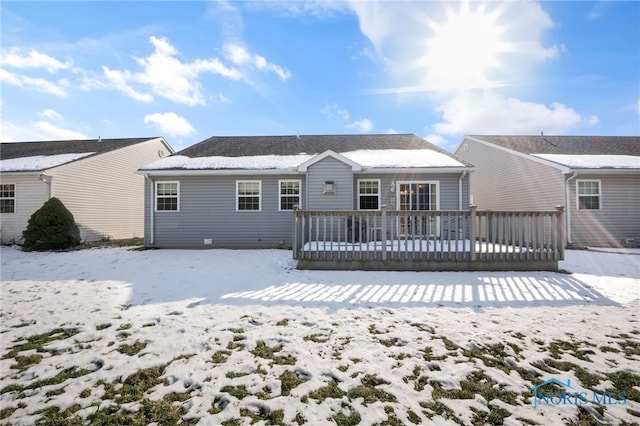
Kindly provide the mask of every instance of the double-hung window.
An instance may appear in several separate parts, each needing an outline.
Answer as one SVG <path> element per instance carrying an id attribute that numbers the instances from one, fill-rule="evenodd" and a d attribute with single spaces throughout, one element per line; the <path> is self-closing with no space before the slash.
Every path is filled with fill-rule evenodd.
<path id="1" fill-rule="evenodd" d="M 279 180 L 279 210 L 293 210 L 294 205 L 300 206 L 300 194 L 301 180 Z"/>
<path id="2" fill-rule="evenodd" d="M 156 211 L 179 211 L 179 182 L 172 182 L 160 181 L 156 183 L 156 196 L 155 200 L 156 204 Z"/>
<path id="3" fill-rule="evenodd" d="M 578 210 L 600 210 L 601 206 L 601 182 L 598 180 L 577 180 L 577 206 Z"/>
<path id="4" fill-rule="evenodd" d="M 236 181 L 237 207 L 237 211 L 261 211 L 261 181 Z"/>
<path id="5" fill-rule="evenodd" d="M 366 180 L 362 179 L 358 181 L 358 210 L 379 210 L 380 206 L 380 180 Z"/>
<path id="6" fill-rule="evenodd" d="M 0 184 L 0 213 L 15 213 L 15 184 Z"/>

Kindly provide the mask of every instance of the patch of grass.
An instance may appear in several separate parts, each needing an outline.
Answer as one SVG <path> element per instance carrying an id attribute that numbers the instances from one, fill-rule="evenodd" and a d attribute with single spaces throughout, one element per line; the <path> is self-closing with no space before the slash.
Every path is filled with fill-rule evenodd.
<path id="1" fill-rule="evenodd" d="M 443 389 L 440 383 L 436 381 L 430 381 L 429 384 L 433 387 L 432 398 L 435 400 L 444 399 L 474 399 L 476 395 L 481 395 L 485 400 L 490 401 L 494 399 L 498 399 L 504 402 L 514 405 L 517 403 L 517 393 L 503 389 L 494 380 L 489 377 L 482 371 L 476 370 L 469 375 L 466 379 L 460 382 L 461 389 Z"/>
<path id="2" fill-rule="evenodd" d="M 211 405 L 211 408 L 207 411 L 211 414 L 218 414 L 224 410 L 229 403 L 229 401 L 224 397 L 220 396 L 216 396 L 213 401 Z"/>
<path id="3" fill-rule="evenodd" d="M 132 328 L 132 324 L 130 323 L 127 323 L 120 325 L 116 331 L 120 331 L 127 330 Z"/>
<path id="4" fill-rule="evenodd" d="M 35 412 L 34 414 L 42 414 L 42 416 L 37 419 L 35 423 L 36 426 L 46 426 L 50 425 L 61 426 L 83 426 L 85 422 L 74 414 L 81 408 L 79 404 L 75 404 L 64 410 L 62 410 L 56 406 L 43 409 Z"/>
<path id="5" fill-rule="evenodd" d="M 90 396 L 91 394 L 91 389 L 89 388 L 85 388 L 84 390 L 80 392 L 79 397 L 82 398 L 86 398 Z"/>
<path id="6" fill-rule="evenodd" d="M 315 333 L 317 334 L 313 334 L 302 337 L 304 341 L 310 341 L 316 343 L 325 343 L 329 340 L 329 336 L 327 336 L 321 333 Z"/>
<path id="7" fill-rule="evenodd" d="M 418 424 L 422 423 L 422 420 L 418 414 L 417 414 L 413 411 L 409 409 L 408 411 L 407 409 L 407 420 L 412 423 L 414 424 Z"/>
<path id="8" fill-rule="evenodd" d="M 267 346 L 264 341 L 258 341 L 255 349 L 250 352 L 255 356 L 266 359 L 272 360 L 272 364 L 285 365 L 294 365 L 296 361 L 296 358 L 290 355 L 282 356 L 274 355 L 283 349 L 282 345 L 271 347 Z"/>
<path id="9" fill-rule="evenodd" d="M 221 426 L 240 426 L 242 425 L 242 421 L 239 419 L 237 419 L 233 418 L 235 419 L 230 419 L 226 420 L 221 423 Z"/>
<path id="10" fill-rule="evenodd" d="M 255 411 L 245 408 L 240 408 L 240 415 L 244 417 L 249 417 L 251 420 L 251 424 L 263 421 L 265 425 L 283 425 L 284 417 L 284 410 L 270 410 L 266 407 L 261 405 L 254 407 L 257 409 Z"/>
<path id="11" fill-rule="evenodd" d="M 599 348 L 601 352 L 606 353 L 617 353 L 622 352 L 618 349 L 610 346 L 605 346 L 602 346 Z"/>
<path id="12" fill-rule="evenodd" d="M 379 335 L 388 333 L 388 331 L 384 331 L 380 330 L 377 329 L 375 324 L 370 324 L 368 328 L 370 334 Z"/>
<path id="13" fill-rule="evenodd" d="M 435 356 L 433 354 L 433 348 L 428 346 L 423 349 L 423 358 L 427 361 L 431 362 L 434 361 L 439 361 L 447 359 L 447 355 Z"/>
<path id="14" fill-rule="evenodd" d="M 0 390 L 0 395 L 12 392 L 22 392 L 26 390 L 37 389 L 45 386 L 58 385 L 69 379 L 73 379 L 92 373 L 92 371 L 87 369 L 82 369 L 75 367 L 70 367 L 59 372 L 55 376 L 43 379 L 37 380 L 25 386 L 16 384 L 8 385 Z"/>
<path id="15" fill-rule="evenodd" d="M 74 336 L 79 333 L 79 329 L 75 328 L 55 328 L 49 332 L 32 336 L 26 338 L 26 342 L 15 345 L 10 348 L 9 352 L 5 354 L 2 358 L 3 359 L 15 358 L 19 352 L 32 350 L 36 350 L 36 352 L 49 352 L 43 347 L 46 345 L 54 341 L 64 340 Z"/>
<path id="16" fill-rule="evenodd" d="M 240 400 L 244 399 L 245 398 L 250 394 L 247 390 L 245 385 L 233 386 L 229 385 L 225 385 L 225 386 L 221 388 L 221 392 L 225 392 L 234 397 Z"/>
<path id="17" fill-rule="evenodd" d="M 123 344 L 116 349 L 119 352 L 126 355 L 132 356 L 136 355 L 145 348 L 147 344 L 146 342 L 136 341 L 135 343 L 131 345 L 127 344 Z"/>
<path id="18" fill-rule="evenodd" d="M 538 425 L 540 424 L 532 420 L 520 417 L 518 417 L 515 419 L 525 425 Z"/>
<path id="19" fill-rule="evenodd" d="M 228 358 L 231 354 L 231 352 L 227 350 L 221 350 L 214 353 L 211 358 L 208 362 L 210 362 L 216 364 L 222 364 L 227 362 Z"/>
<path id="20" fill-rule="evenodd" d="M 547 350 L 550 354 L 552 358 L 559 359 L 561 358 L 562 354 L 567 353 L 581 360 L 585 361 L 592 362 L 588 355 L 595 355 L 594 351 L 590 349 L 581 349 L 582 345 L 592 346 L 590 343 L 564 340 L 554 340 L 549 345 Z"/>
<path id="21" fill-rule="evenodd" d="M 310 392 L 307 396 L 309 398 L 317 400 L 319 403 L 323 402 L 326 398 L 339 399 L 343 398 L 347 394 L 343 390 L 338 387 L 337 383 L 329 383 L 328 385 L 318 389 Z"/>
<path id="22" fill-rule="evenodd" d="M 365 405 L 378 401 L 385 402 L 396 402 L 397 400 L 395 396 L 376 387 L 382 384 L 389 384 L 390 382 L 371 374 L 366 374 L 361 380 L 361 384 L 347 391 L 348 398 L 352 399 L 363 398 Z"/>
<path id="23" fill-rule="evenodd" d="M 418 330 L 426 332 L 431 334 L 435 334 L 435 329 L 431 326 L 428 325 L 415 322 L 410 324 L 413 327 L 417 328 Z"/>
<path id="24" fill-rule="evenodd" d="M 38 354 L 34 354 L 27 356 L 19 356 L 19 355 L 15 357 L 16 364 L 10 366 L 11 369 L 17 369 L 21 372 L 26 370 L 32 366 L 37 364 L 41 361 L 43 357 Z"/>
<path id="25" fill-rule="evenodd" d="M 307 421 L 303 414 L 299 412 L 297 412 L 295 417 L 293 418 L 293 422 L 297 423 L 299 425 L 305 424 Z"/>
<path id="26" fill-rule="evenodd" d="M 250 374 L 251 373 L 243 372 L 234 372 L 230 371 L 225 374 L 225 377 L 232 379 L 246 376 Z"/>
<path id="27" fill-rule="evenodd" d="M 99 331 L 106 329 L 112 326 L 112 324 L 110 323 L 104 323 L 96 325 L 96 330 Z"/>
<path id="28" fill-rule="evenodd" d="M 640 391 L 634 388 L 640 387 L 640 375 L 634 374 L 627 371 L 618 371 L 612 373 L 604 374 L 606 378 L 612 382 L 613 384 L 612 388 L 607 390 L 615 395 L 619 392 L 626 392 L 626 399 L 638 402 L 640 402 Z"/>
<path id="29" fill-rule="evenodd" d="M 502 425 L 505 418 L 511 416 L 512 413 L 505 409 L 491 404 L 488 404 L 489 411 L 480 410 L 474 407 L 471 407 L 471 411 L 474 413 L 471 420 L 473 425 Z"/>
<path id="30" fill-rule="evenodd" d="M 634 355 L 640 355 L 640 342 L 634 341 L 627 339 L 621 342 L 618 342 L 619 347 L 620 346 L 627 357 L 630 357 Z"/>
<path id="31" fill-rule="evenodd" d="M 341 412 L 331 417 L 330 420 L 333 420 L 337 426 L 349 426 L 358 425 L 361 421 L 361 417 L 359 413 L 353 411 L 348 415 Z"/>
<path id="32" fill-rule="evenodd" d="M 285 319 L 279 320 L 280 321 L 276 322 L 276 326 L 282 326 L 280 327 L 288 326 L 289 320 L 287 318 L 283 318 Z"/>
<path id="33" fill-rule="evenodd" d="M 61 387 L 61 388 L 51 390 L 46 392 L 45 395 L 45 396 L 50 397 L 63 394 L 65 391 L 65 387 Z"/>
<path id="34" fill-rule="evenodd" d="M 284 396 L 288 396 L 291 390 L 303 383 L 306 381 L 300 378 L 295 372 L 291 371 L 284 371 L 279 377 L 281 384 L 281 394 Z"/>
<path id="35" fill-rule="evenodd" d="M 450 420 L 460 425 L 464 425 L 464 423 L 454 411 L 449 407 L 445 404 L 439 401 L 431 401 L 427 402 L 419 402 L 420 406 L 425 409 L 422 413 L 431 421 L 436 415 L 441 417 L 447 420 Z"/>

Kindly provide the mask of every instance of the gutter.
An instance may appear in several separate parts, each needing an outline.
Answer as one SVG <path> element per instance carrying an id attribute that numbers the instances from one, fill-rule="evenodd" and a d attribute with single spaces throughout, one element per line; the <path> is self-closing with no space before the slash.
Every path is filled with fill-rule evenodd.
<path id="1" fill-rule="evenodd" d="M 578 176 L 578 172 L 574 172 L 569 178 L 565 180 L 565 208 L 566 218 L 567 242 L 569 245 L 572 241 L 571 232 L 571 218 L 570 197 L 570 193 L 569 182 L 574 179 Z"/>
<path id="2" fill-rule="evenodd" d="M 151 184 L 152 189 L 150 192 L 151 196 L 150 197 L 150 213 L 149 244 L 152 245 L 154 244 L 154 215 L 155 217 L 154 194 L 153 181 L 148 174 L 144 174 L 145 180 Z"/>

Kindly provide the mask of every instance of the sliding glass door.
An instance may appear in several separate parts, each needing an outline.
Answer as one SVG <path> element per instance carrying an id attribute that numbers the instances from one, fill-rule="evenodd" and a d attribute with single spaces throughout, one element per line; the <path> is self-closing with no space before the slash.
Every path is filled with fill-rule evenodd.
<path id="1" fill-rule="evenodd" d="M 398 196 L 397 201 L 397 209 L 403 211 L 425 211 L 436 210 L 439 208 L 438 191 L 438 181 L 424 181 L 422 182 L 398 182 L 397 185 Z M 399 230 L 400 234 L 418 235 L 426 236 L 437 235 L 439 222 L 435 218 L 431 218 L 423 215 L 405 216 L 399 218 Z"/>

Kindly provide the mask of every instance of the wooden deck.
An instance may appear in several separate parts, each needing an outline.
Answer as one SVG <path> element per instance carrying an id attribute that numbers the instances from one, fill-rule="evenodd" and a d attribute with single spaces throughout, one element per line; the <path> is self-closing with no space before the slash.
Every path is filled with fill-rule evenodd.
<path id="1" fill-rule="evenodd" d="M 557 270 L 559 260 L 563 260 L 565 235 L 563 210 L 518 212 L 512 211 L 478 211 L 472 206 L 468 211 L 389 211 L 385 209 L 378 211 L 314 211 L 294 210 L 293 255 L 301 269 L 421 270 Z"/>

